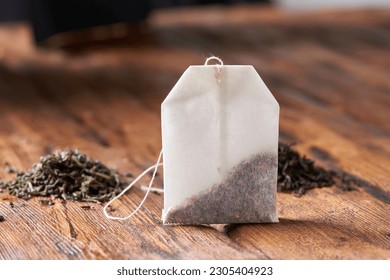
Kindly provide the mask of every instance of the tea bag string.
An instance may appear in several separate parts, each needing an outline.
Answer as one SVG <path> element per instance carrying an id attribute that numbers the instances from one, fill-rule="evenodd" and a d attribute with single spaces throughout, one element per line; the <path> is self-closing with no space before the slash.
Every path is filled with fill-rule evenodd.
<path id="1" fill-rule="evenodd" d="M 139 210 L 142 206 L 146 200 L 150 191 L 155 178 L 157 173 L 158 167 L 163 165 L 163 163 L 160 163 L 162 158 L 163 150 L 161 150 L 158 158 L 156 164 L 151 166 L 145 170 L 132 182 L 118 195 L 112 199 L 104 206 L 103 211 L 105 215 L 108 219 L 117 220 L 126 220 L 130 218 L 139 211 Z M 152 170 L 154 170 L 145 195 L 143 199 L 140 203 L 136 209 L 127 216 L 124 217 L 112 216 L 108 213 L 107 208 L 115 201 L 123 195 L 128 191 L 144 176 L 149 172 Z"/>
<path id="2" fill-rule="evenodd" d="M 217 68 L 216 74 L 216 78 L 220 83 L 220 78 L 222 70 L 223 64 L 224 66 L 222 59 L 216 56 L 211 56 L 207 58 L 204 64 L 205 65 L 210 65 L 209 62 L 214 60 L 218 62 L 218 63 L 215 64 Z"/>

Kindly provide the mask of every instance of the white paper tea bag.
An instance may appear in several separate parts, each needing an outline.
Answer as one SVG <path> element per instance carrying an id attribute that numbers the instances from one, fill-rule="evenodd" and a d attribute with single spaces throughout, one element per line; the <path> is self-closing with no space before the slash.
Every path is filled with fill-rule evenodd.
<path id="1" fill-rule="evenodd" d="M 252 66 L 230 65 L 206 65 L 202 66 L 189 66 L 162 104 L 162 134 L 164 162 L 164 199 L 163 220 L 164 224 L 213 224 L 278 222 L 276 204 L 278 137 L 279 105 L 258 74 Z"/>

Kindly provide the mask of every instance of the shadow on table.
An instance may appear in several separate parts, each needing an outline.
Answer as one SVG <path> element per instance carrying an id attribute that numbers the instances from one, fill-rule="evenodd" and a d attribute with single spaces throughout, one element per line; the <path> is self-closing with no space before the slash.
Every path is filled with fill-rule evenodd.
<path id="1" fill-rule="evenodd" d="M 322 221 L 306 220 L 294 220 L 281 218 L 279 223 L 271 224 L 245 224 L 241 225 L 237 224 L 225 226 L 223 233 L 227 235 L 234 240 L 238 238 L 250 243 L 259 244 L 265 243 L 268 235 L 279 236 L 282 244 L 284 239 L 289 240 L 300 246 L 313 246 L 316 244 L 327 244 L 333 247 L 339 247 L 354 243 L 355 241 L 362 240 L 369 244 L 383 248 L 388 247 L 389 242 L 388 233 L 384 233 L 383 236 L 374 233 L 367 228 L 367 230 L 356 227 L 352 224 L 348 225 L 329 220 L 325 217 Z"/>

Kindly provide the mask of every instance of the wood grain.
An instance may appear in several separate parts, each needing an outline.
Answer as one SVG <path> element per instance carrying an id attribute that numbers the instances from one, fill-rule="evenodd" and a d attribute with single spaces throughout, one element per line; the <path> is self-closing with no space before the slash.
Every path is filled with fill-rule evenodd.
<path id="1" fill-rule="evenodd" d="M 54 206 L 43 205 L 35 198 L 25 201 L 0 192 L 0 214 L 6 218 L 0 225 L 0 259 L 390 259 L 390 253 L 390 81 L 390 29 L 389 10 L 331 11 L 291 14 L 260 6 L 236 6 L 225 8 L 163 10 L 153 14 L 144 28 L 126 37 L 91 43 L 86 42 L 60 49 L 34 47 L 31 41 L 31 31 L 26 24 L 7 24 L 0 27 L 0 167 L 7 163 L 25 171 L 42 156 L 54 150 L 76 148 L 120 171 L 136 175 L 154 162 L 161 148 L 160 104 L 188 65 L 203 63 L 205 57 L 212 53 L 223 58 L 226 64 L 253 64 L 281 105 L 280 140 L 296 144 L 297 149 L 315 160 L 324 167 L 347 172 L 366 181 L 354 191 L 346 192 L 335 187 L 312 190 L 299 199 L 289 194 L 278 194 L 279 224 L 234 225 L 224 229 L 210 226 L 165 226 L 161 224 L 162 195 L 151 193 L 142 210 L 131 220 L 120 222 L 105 219 L 100 204 L 56 201 Z M 114 205 L 116 215 L 132 212 L 145 193 L 136 188 Z M 13 177 L 0 169 L 1 180 Z M 162 185 L 162 178 L 158 175 L 156 185 Z M 92 209 L 82 209 L 81 205 L 90 205 Z"/>

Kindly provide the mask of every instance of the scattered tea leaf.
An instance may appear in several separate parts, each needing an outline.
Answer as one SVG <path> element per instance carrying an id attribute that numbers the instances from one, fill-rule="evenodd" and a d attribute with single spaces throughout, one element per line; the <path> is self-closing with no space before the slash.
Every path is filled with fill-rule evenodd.
<path id="1" fill-rule="evenodd" d="M 13 167 L 7 162 L 6 161 L 4 169 L 7 173 L 12 174 L 14 173 L 17 174 L 21 172 L 17 169 Z"/>
<path id="2" fill-rule="evenodd" d="M 54 202 L 53 201 L 49 199 L 50 200 L 44 199 L 39 199 L 40 204 L 44 206 L 50 206 L 54 205 Z"/>
<path id="3" fill-rule="evenodd" d="M 110 204 L 107 208 L 108 211 L 111 212 L 115 212 L 116 210 L 117 209 L 112 206 Z"/>

